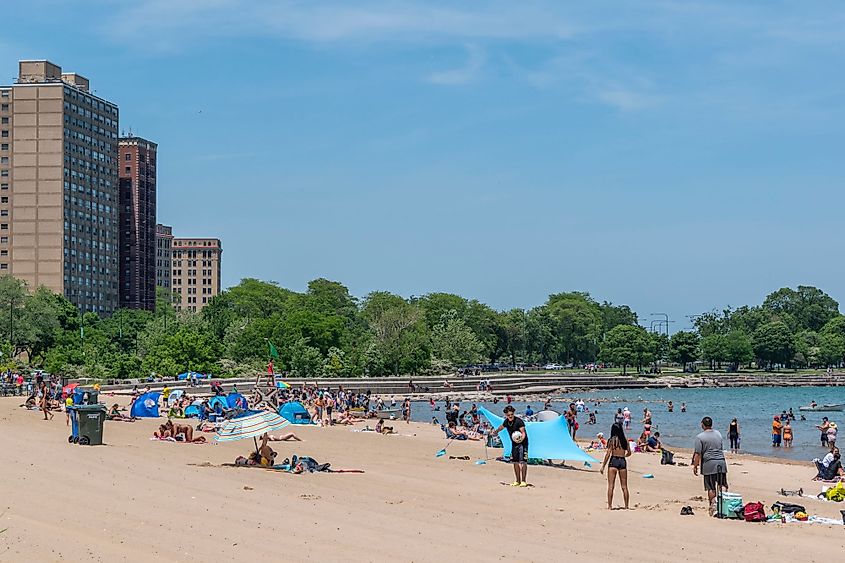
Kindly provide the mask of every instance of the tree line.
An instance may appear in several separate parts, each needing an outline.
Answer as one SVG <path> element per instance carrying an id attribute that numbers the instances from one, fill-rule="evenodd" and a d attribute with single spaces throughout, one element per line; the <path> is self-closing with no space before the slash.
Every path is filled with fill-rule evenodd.
<path id="1" fill-rule="evenodd" d="M 686 367 L 705 361 L 712 367 L 756 365 L 763 368 L 841 365 L 845 356 L 845 321 L 834 299 L 814 287 L 783 288 L 769 295 L 762 305 L 712 311 L 694 317 L 695 330 L 667 336 L 645 330 L 629 306 L 597 301 L 584 292 L 552 293 L 544 304 L 530 309 L 496 310 L 476 300 L 449 293 L 435 293 L 408 298 L 380 290 L 356 299 L 343 284 L 325 279 L 312 280 L 304 292 L 296 292 L 272 283 L 249 278 L 215 296 L 200 313 L 176 312 L 166 291 L 159 290 L 155 311 L 119 310 L 109 317 L 80 312 L 68 300 L 41 287 L 32 292 L 18 279 L 5 275 L 0 280 L 0 362 L 4 370 L 31 367 L 64 374 L 104 378 L 128 378 L 196 371 L 218 375 L 251 375 L 266 368 L 270 341 L 280 353 L 275 368 L 299 376 L 377 376 L 440 373 L 479 363 L 512 365 L 557 363 L 574 366 L 600 362 L 644 372 L 668 360 Z"/>

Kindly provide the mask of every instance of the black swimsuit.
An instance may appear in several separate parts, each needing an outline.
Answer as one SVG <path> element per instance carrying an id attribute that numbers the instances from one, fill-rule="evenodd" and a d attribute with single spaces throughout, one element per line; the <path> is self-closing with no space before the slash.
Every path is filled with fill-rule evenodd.
<path id="1" fill-rule="evenodd" d="M 626 469 L 627 467 L 626 458 L 622 456 L 611 456 L 609 462 L 609 466 L 618 470 Z"/>

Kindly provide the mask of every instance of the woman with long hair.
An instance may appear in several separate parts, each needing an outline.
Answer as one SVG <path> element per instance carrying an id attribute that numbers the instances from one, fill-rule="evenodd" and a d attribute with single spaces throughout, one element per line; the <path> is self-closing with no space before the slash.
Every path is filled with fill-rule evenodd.
<path id="1" fill-rule="evenodd" d="M 606 453 L 601 469 L 601 475 L 608 468 L 607 480 L 608 478 L 607 501 L 608 509 L 612 509 L 612 504 L 616 478 L 618 475 L 624 498 L 624 508 L 629 509 L 629 492 L 627 484 L 627 463 L 626 458 L 631 455 L 630 447 L 621 423 L 614 423 L 611 428 L 611 436 L 608 441 Z"/>

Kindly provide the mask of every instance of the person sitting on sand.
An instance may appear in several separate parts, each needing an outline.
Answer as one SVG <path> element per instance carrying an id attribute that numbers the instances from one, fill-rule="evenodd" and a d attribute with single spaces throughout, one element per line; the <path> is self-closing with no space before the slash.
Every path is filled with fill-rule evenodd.
<path id="1" fill-rule="evenodd" d="M 604 437 L 603 433 L 599 432 L 596 436 L 596 439 L 591 442 L 590 448 L 595 449 L 606 449 L 608 441 Z"/>
<path id="2" fill-rule="evenodd" d="M 392 426 L 384 426 L 384 422 L 383 419 L 379 419 L 376 424 L 375 430 L 377 433 L 385 435 L 390 434 L 395 434 L 394 430 Z"/>
<path id="3" fill-rule="evenodd" d="M 661 433 L 656 432 L 653 434 L 648 436 L 645 447 L 645 452 L 657 452 L 662 448 L 662 444 L 659 438 Z"/>
<path id="4" fill-rule="evenodd" d="M 133 418 L 127 417 L 121 412 L 117 403 L 114 403 L 106 416 L 107 420 L 120 421 L 130 421 L 135 419 Z"/>
<path id="5" fill-rule="evenodd" d="M 842 478 L 845 474 L 841 461 L 840 453 L 838 448 L 834 448 L 835 451 L 831 454 L 832 458 L 827 466 L 820 463 L 816 462 L 818 473 L 814 480 L 832 481 L 838 478 Z"/>

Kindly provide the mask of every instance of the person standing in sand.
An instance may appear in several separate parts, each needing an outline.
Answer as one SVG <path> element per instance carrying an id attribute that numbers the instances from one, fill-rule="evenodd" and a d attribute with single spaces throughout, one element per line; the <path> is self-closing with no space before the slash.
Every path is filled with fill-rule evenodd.
<path id="1" fill-rule="evenodd" d="M 716 511 L 716 496 L 719 489 L 728 490 L 727 473 L 727 465 L 723 449 L 723 440 L 721 434 L 712 428 L 713 422 L 711 417 L 704 417 L 701 422 L 701 427 L 703 431 L 696 436 L 694 444 L 694 453 L 692 463 L 694 475 L 698 476 L 700 471 L 704 481 L 704 487 L 707 492 L 709 501 L 709 515 L 713 516 Z"/>
<path id="2" fill-rule="evenodd" d="M 616 478 L 618 475 L 623 494 L 625 510 L 629 509 L 629 492 L 627 484 L 627 462 L 626 458 L 631 455 L 630 447 L 627 439 L 624 434 L 622 423 L 616 423 L 611 426 L 611 437 L 607 444 L 607 448 L 600 472 L 603 476 L 605 469 L 609 466 L 607 478 L 608 482 L 607 497 L 607 508 L 612 511 L 612 504 Z"/>
<path id="3" fill-rule="evenodd" d="M 500 426 L 492 431 L 489 435 L 496 435 L 504 429 L 508 432 L 512 444 L 511 457 L 516 481 L 511 486 L 527 487 L 527 464 L 528 438 L 525 423 L 521 418 L 515 416 L 515 408 L 509 405 L 504 408 L 505 419 Z M 513 440 L 513 434 L 519 431 L 522 435 L 522 440 L 518 443 Z"/>

